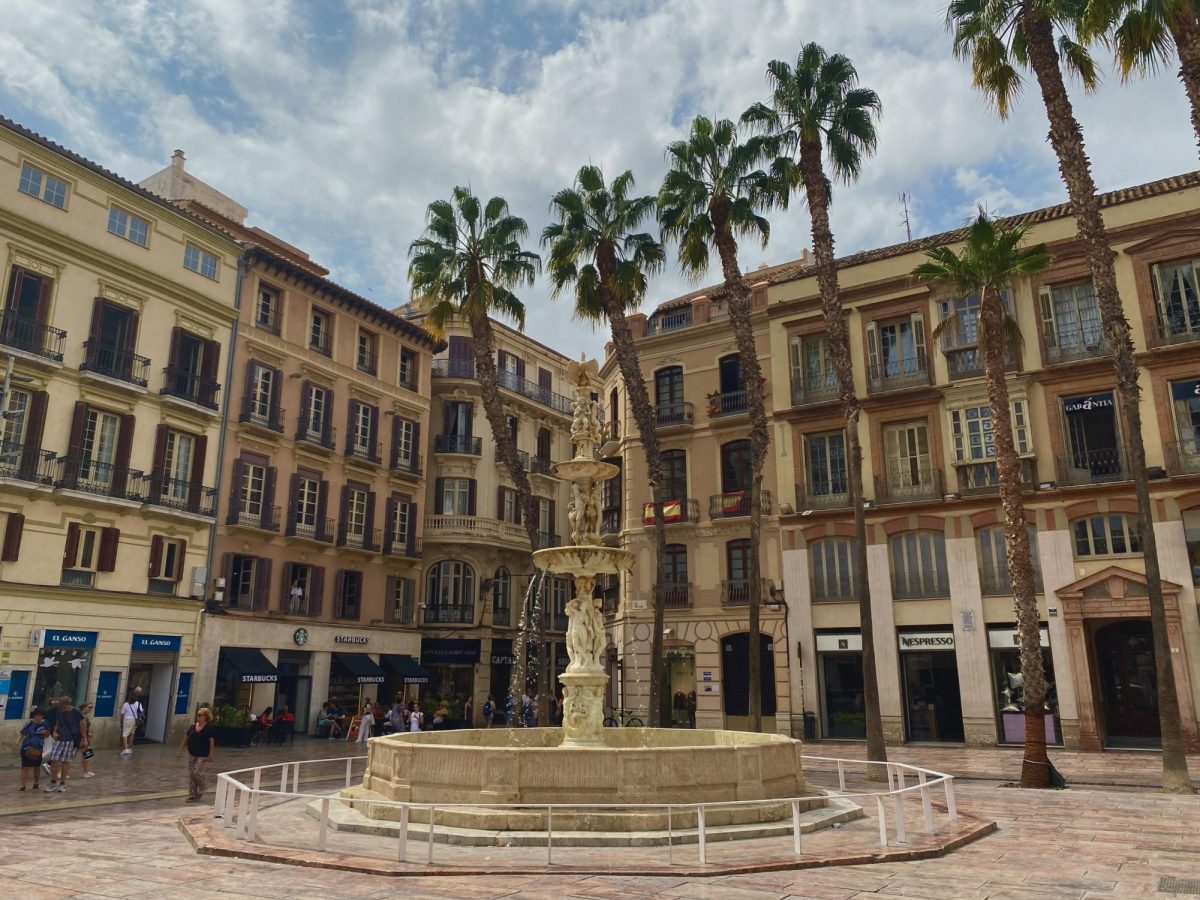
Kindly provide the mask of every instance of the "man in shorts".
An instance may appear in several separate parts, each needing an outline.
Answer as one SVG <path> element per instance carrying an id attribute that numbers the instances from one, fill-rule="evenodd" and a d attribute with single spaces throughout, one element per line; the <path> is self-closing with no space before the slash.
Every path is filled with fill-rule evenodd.
<path id="1" fill-rule="evenodd" d="M 130 693 L 126 701 L 121 708 L 121 731 L 123 748 L 120 754 L 123 757 L 133 756 L 133 744 L 137 727 L 144 717 L 145 713 L 140 697 L 140 689 Z"/>
<path id="2" fill-rule="evenodd" d="M 50 758 L 51 766 L 51 781 L 43 790 L 47 792 L 65 792 L 70 764 L 73 760 L 77 749 L 88 746 L 88 732 L 86 719 L 80 711 L 73 706 L 72 699 L 68 696 L 62 696 L 59 702 L 59 710 L 54 734 L 55 742 Z"/>

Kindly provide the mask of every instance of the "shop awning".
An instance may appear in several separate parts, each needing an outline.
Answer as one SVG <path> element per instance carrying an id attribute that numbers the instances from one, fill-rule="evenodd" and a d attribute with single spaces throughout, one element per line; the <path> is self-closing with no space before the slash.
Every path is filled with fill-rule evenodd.
<path id="1" fill-rule="evenodd" d="M 343 667 L 360 684 L 376 684 L 383 683 L 386 677 L 381 667 L 365 654 L 341 653 L 332 654 L 335 663 Z"/>
<path id="2" fill-rule="evenodd" d="M 221 647 L 220 654 L 226 663 L 239 673 L 241 683 L 274 683 L 278 681 L 278 668 L 270 662 L 258 648 L 230 647 Z"/>
<path id="3" fill-rule="evenodd" d="M 401 676 L 404 684 L 424 685 L 430 683 L 430 677 L 411 655 L 382 654 L 381 663 L 395 673 Z"/>

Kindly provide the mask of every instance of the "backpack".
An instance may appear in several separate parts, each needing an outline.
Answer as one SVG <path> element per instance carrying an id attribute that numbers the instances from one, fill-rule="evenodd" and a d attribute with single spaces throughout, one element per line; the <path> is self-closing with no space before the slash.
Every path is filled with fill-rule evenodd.
<path id="1" fill-rule="evenodd" d="M 485 701 L 483 708 L 483 713 L 485 720 L 490 719 L 492 715 L 492 705 L 490 701 Z"/>

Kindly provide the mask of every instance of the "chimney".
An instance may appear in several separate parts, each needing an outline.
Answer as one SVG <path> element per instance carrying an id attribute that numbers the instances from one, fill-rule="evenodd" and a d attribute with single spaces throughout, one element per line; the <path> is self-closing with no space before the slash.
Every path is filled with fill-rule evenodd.
<path id="1" fill-rule="evenodd" d="M 172 156 L 171 165 L 173 172 L 177 173 L 181 173 L 184 171 L 185 161 L 185 152 L 181 149 L 175 149 Z"/>
<path id="2" fill-rule="evenodd" d="M 811 253 L 808 248 L 804 248 L 801 253 L 801 264 L 808 267 L 812 262 Z"/>

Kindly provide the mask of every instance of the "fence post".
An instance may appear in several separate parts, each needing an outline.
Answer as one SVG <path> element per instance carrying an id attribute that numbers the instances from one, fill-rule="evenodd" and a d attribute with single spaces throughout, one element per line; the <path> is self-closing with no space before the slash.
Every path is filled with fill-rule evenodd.
<path id="1" fill-rule="evenodd" d="M 668 827 L 668 866 L 673 865 L 673 839 L 672 816 L 672 807 L 668 805 L 667 807 Z"/>
<path id="2" fill-rule="evenodd" d="M 792 810 L 794 852 L 797 856 L 801 854 L 801 833 L 800 810 L 800 801 L 796 799 L 791 800 Z"/>
<path id="3" fill-rule="evenodd" d="M 697 808 L 698 840 L 699 860 L 702 865 L 706 864 L 705 816 L 705 808 L 701 803 Z"/>
<path id="4" fill-rule="evenodd" d="M 428 836 L 427 859 L 427 864 L 431 865 L 433 861 L 434 829 L 436 807 L 430 806 L 428 810 L 429 819 L 428 824 Z"/>
<path id="5" fill-rule="evenodd" d="M 398 855 L 398 862 L 407 862 L 407 834 L 409 822 L 409 806 L 405 804 L 400 808 Z"/>
<path id="6" fill-rule="evenodd" d="M 934 826 L 931 800 L 927 786 L 926 772 L 922 769 L 918 771 L 918 778 L 920 785 L 920 793 L 924 817 L 925 831 L 930 834 L 935 830 Z"/>
<path id="7" fill-rule="evenodd" d="M 257 842 L 257 833 L 256 829 L 258 808 L 259 808 L 259 794 L 256 792 L 251 795 L 250 811 L 246 836 L 246 840 L 250 842 Z"/>
<path id="8" fill-rule="evenodd" d="M 879 820 L 880 843 L 881 847 L 886 848 L 888 844 L 885 811 L 885 807 L 882 796 L 877 795 L 877 812 Z"/>
<path id="9" fill-rule="evenodd" d="M 952 822 L 957 820 L 956 804 L 954 795 L 953 776 L 945 776 L 944 784 L 945 788 L 947 805 L 948 819 Z"/>
<path id="10" fill-rule="evenodd" d="M 328 823 L 329 807 L 330 799 L 328 797 L 321 799 L 321 809 L 317 843 L 317 847 L 318 851 L 325 851 L 326 845 Z"/>
<path id="11" fill-rule="evenodd" d="M 213 810 L 213 818 L 223 818 L 225 810 L 225 800 L 227 791 L 228 783 L 227 779 L 221 775 L 218 775 L 214 799 Z"/>
<path id="12" fill-rule="evenodd" d="M 299 793 L 300 773 L 301 762 L 297 762 L 293 764 L 293 780 L 292 793 Z"/>
<path id="13" fill-rule="evenodd" d="M 289 764 L 284 762 L 281 766 L 281 774 L 280 793 L 287 793 L 288 786 Z"/>
<path id="14" fill-rule="evenodd" d="M 903 800 L 905 796 L 901 793 L 896 793 L 893 798 L 894 812 L 896 820 L 895 824 L 896 838 L 897 842 L 902 844 L 907 843 L 906 830 L 905 826 Z"/>
<path id="15" fill-rule="evenodd" d="M 846 788 L 845 776 L 843 762 L 840 758 L 837 763 L 839 785 L 839 789 L 841 792 L 845 792 Z"/>
<path id="16" fill-rule="evenodd" d="M 230 829 L 234 828 L 235 823 L 235 819 L 238 813 L 238 798 L 239 792 L 237 788 L 230 788 L 227 792 L 227 800 L 222 823 L 223 827 Z"/>
<path id="17" fill-rule="evenodd" d="M 346 763 L 345 786 L 350 788 L 352 781 L 352 768 L 353 758 L 347 758 Z"/>
<path id="18" fill-rule="evenodd" d="M 546 862 L 547 866 L 552 865 L 552 824 L 553 806 L 547 806 L 547 855 Z"/>

